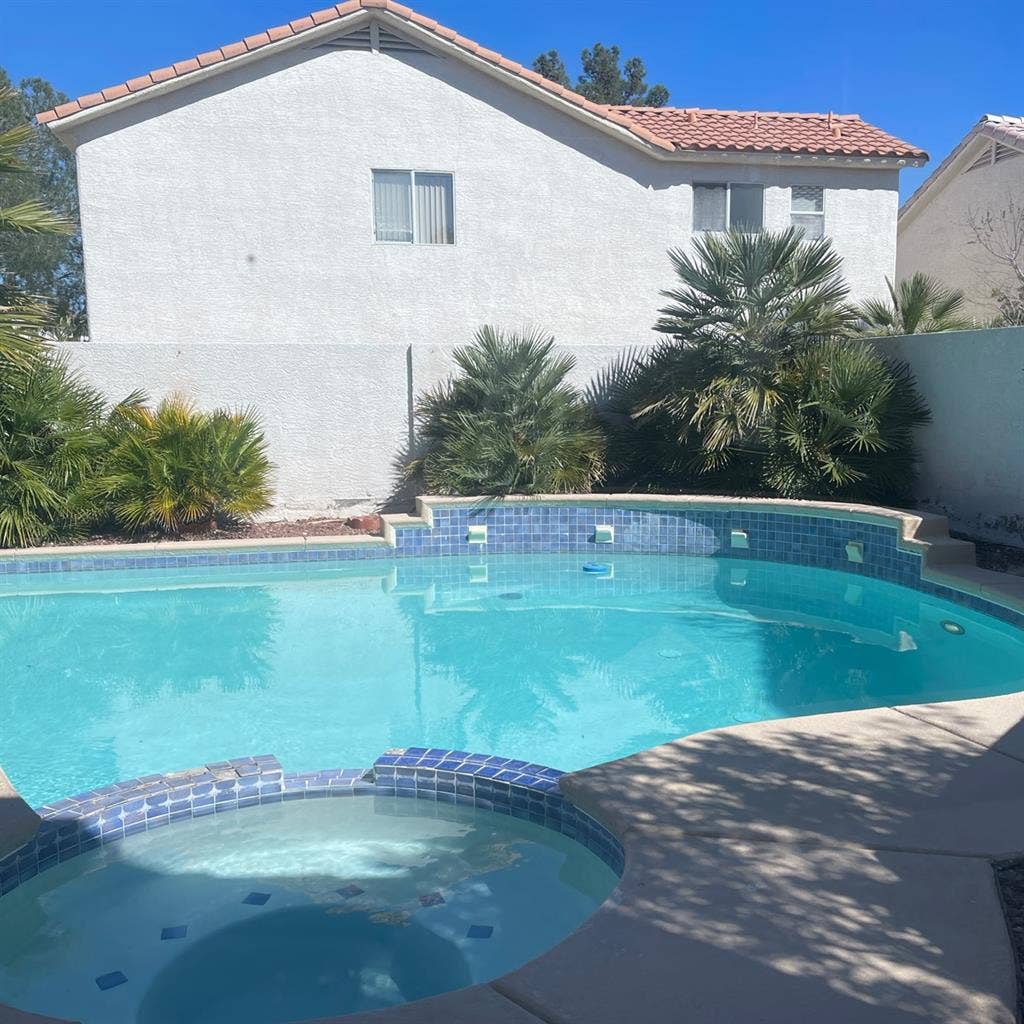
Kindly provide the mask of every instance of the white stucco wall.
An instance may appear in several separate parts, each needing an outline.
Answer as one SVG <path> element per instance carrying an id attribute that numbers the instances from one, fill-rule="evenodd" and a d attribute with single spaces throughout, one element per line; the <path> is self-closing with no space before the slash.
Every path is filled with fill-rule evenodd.
<path id="1" fill-rule="evenodd" d="M 958 167 L 934 182 L 914 207 L 910 207 L 899 220 L 897 263 L 897 276 L 904 279 L 920 271 L 964 292 L 968 300 L 965 312 L 986 323 L 999 312 L 991 294 L 994 288 L 1014 288 L 1015 282 L 1012 272 L 978 245 L 968 218 L 972 211 L 979 217 L 990 211 L 997 218 L 1013 198 L 1019 208 L 1024 207 L 1024 154 L 971 170 L 962 169 L 987 148 L 991 140 L 984 136 L 966 152 Z"/>
<path id="2" fill-rule="evenodd" d="M 954 527 L 974 536 L 1024 547 L 1024 328 L 1005 329 L 918 335 L 877 341 L 881 350 L 909 363 L 932 412 L 932 422 L 920 431 L 921 471 L 916 493 L 922 508 L 948 515 Z"/>
<path id="3" fill-rule="evenodd" d="M 895 266 L 896 170 L 803 165 L 682 163 L 657 160 L 454 59 L 312 48 L 280 53 L 71 129 L 77 152 L 91 336 L 96 343 L 465 342 L 480 323 L 543 325 L 566 344 L 630 343 L 647 337 L 662 302 L 657 292 L 673 282 L 665 251 L 690 239 L 693 180 L 764 182 L 766 227 L 787 227 L 791 184 L 824 184 L 827 229 L 845 260 L 844 270 L 856 297 L 879 293 Z M 457 243 L 452 246 L 387 245 L 372 241 L 371 168 L 437 169 L 454 173 Z"/>
<path id="4" fill-rule="evenodd" d="M 67 345 L 61 348 L 79 373 L 114 402 L 141 385 L 155 401 L 177 390 L 194 399 L 201 408 L 254 406 L 263 420 L 275 471 L 278 511 L 293 514 L 341 509 L 368 510 L 377 507 L 398 490 L 394 464 L 410 444 L 412 402 L 453 370 L 452 345 L 224 343 L 196 343 L 189 345 L 125 343 Z M 909 362 L 934 419 L 918 436 L 923 458 L 917 494 L 923 507 L 949 515 L 955 526 L 975 535 L 1024 546 L 1024 327 L 877 340 L 882 351 Z M 616 345 L 572 346 L 577 363 L 572 380 L 581 389 L 622 350 Z"/>
<path id="5" fill-rule="evenodd" d="M 277 512 L 288 515 L 335 510 L 368 511 L 378 507 L 399 489 L 395 466 L 410 446 L 414 399 L 453 371 L 452 346 L 384 344 L 237 344 L 212 342 L 181 345 L 122 343 L 65 345 L 61 349 L 82 378 L 100 390 L 112 405 L 140 386 L 154 402 L 179 391 L 205 410 L 219 406 L 255 408 L 262 420 L 274 469 Z M 577 362 L 571 381 L 582 388 L 621 351 L 618 346 L 585 346 L 572 349 Z"/>
<path id="6" fill-rule="evenodd" d="M 336 509 L 366 510 L 377 507 L 398 489 L 394 464 L 410 444 L 412 401 L 453 370 L 452 345 L 223 343 L 180 345 L 125 343 L 67 345 L 61 348 L 79 373 L 114 402 L 142 385 L 154 400 L 180 390 L 204 408 L 254 406 L 263 420 L 275 471 L 278 510 L 295 514 Z M 882 351 L 909 362 L 934 418 L 918 435 L 923 458 L 917 494 L 923 507 L 949 515 L 955 526 L 975 535 L 1024 546 L 1024 328 L 878 339 Z M 621 351 L 617 345 L 572 346 L 577 363 L 572 382 L 582 388 Z"/>

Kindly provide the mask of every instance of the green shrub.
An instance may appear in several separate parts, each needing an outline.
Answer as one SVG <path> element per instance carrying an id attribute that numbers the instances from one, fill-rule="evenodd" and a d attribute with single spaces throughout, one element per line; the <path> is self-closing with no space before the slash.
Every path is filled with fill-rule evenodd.
<path id="1" fill-rule="evenodd" d="M 191 526 L 212 527 L 247 520 L 271 507 L 271 492 L 267 479 L 271 468 L 259 422 L 252 412 L 219 410 L 204 414 L 181 396 L 171 396 L 153 409 L 139 402 L 117 408 L 107 426 L 113 443 L 96 489 L 108 503 L 114 521 L 131 533 L 154 528 L 174 535 Z"/>
<path id="2" fill-rule="evenodd" d="M 697 239 L 692 255 L 678 250 L 670 254 L 680 285 L 669 292 L 657 329 L 673 339 L 623 358 L 588 394 L 608 435 L 610 475 L 617 487 L 890 500 L 905 498 L 914 472 L 913 431 L 928 415 L 905 367 L 888 363 L 869 347 L 851 339 L 857 318 L 845 304 L 847 289 L 839 274 L 840 260 L 827 240 L 806 241 L 792 231 L 746 235 L 734 232 Z"/>
<path id="3" fill-rule="evenodd" d="M 474 344 L 457 349 L 453 355 L 461 372 L 422 397 L 418 411 L 421 452 L 407 467 L 407 474 L 420 478 L 431 493 L 460 495 L 589 491 L 601 480 L 604 470 L 604 437 L 577 391 L 565 381 L 574 364 L 573 356 L 553 354 L 554 339 L 536 334 L 506 334 L 489 326 L 478 331 Z"/>
<path id="4" fill-rule="evenodd" d="M 68 369 L 64 361 L 41 348 L 27 360 L 21 351 L 15 360 L 0 359 L 0 546 L 24 546 L 76 535 L 89 526 L 98 512 L 87 491 L 107 448 L 103 430 L 103 401 L 98 392 L 80 382 Z"/>

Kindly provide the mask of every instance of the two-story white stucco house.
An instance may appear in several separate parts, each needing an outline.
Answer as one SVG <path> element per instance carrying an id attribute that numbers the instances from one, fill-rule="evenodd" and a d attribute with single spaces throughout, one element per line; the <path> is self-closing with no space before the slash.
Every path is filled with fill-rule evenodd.
<path id="1" fill-rule="evenodd" d="M 851 115 L 758 113 L 696 109 L 615 108 L 596 104 L 390 0 L 353 0 L 68 103 L 39 116 L 77 153 L 91 337 L 98 342 L 447 342 L 467 340 L 480 323 L 543 325 L 565 343 L 627 343 L 647 339 L 671 273 L 665 251 L 732 223 L 774 229 L 792 225 L 833 238 L 855 297 L 877 294 L 895 268 L 898 171 L 928 159 L 921 150 Z"/>
<path id="2" fill-rule="evenodd" d="M 997 313 L 994 289 L 1016 291 L 1022 283 L 1009 262 L 1016 252 L 1018 266 L 1024 271 L 1024 116 L 984 115 L 950 154 L 903 205 L 898 218 L 897 276 L 904 278 L 920 271 L 964 292 L 967 299 L 965 311 L 985 322 Z"/>

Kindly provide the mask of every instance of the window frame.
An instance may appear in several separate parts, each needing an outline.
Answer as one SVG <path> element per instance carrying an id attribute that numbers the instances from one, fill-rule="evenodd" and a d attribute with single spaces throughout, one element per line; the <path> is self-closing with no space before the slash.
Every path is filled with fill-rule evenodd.
<path id="1" fill-rule="evenodd" d="M 691 191 L 695 191 L 699 187 L 724 187 L 726 194 L 725 217 L 725 227 L 721 229 L 700 229 L 693 227 L 693 212 L 696 206 L 695 197 L 692 201 L 691 224 L 691 234 L 721 234 L 730 230 L 732 205 L 731 201 L 732 187 L 737 186 L 743 186 L 761 188 L 761 226 L 756 231 L 765 231 L 765 195 L 768 185 L 762 182 L 739 181 L 727 180 L 710 181 L 691 181 Z M 742 232 L 746 234 L 755 234 L 756 232 Z"/>
<path id="2" fill-rule="evenodd" d="M 824 185 L 805 182 L 795 182 L 789 186 L 790 195 L 789 226 L 794 227 L 793 219 L 794 214 L 805 216 L 818 216 L 821 220 L 822 234 L 816 238 L 804 239 L 808 241 L 815 241 L 822 240 L 828 237 L 826 230 L 826 213 L 827 203 L 826 199 L 827 189 Z M 798 187 L 821 189 L 821 203 L 822 207 L 820 212 L 794 211 L 793 206 L 793 190 Z"/>
<path id="3" fill-rule="evenodd" d="M 373 166 L 370 170 L 370 188 L 369 193 L 371 220 L 371 233 L 374 244 L 393 246 L 419 246 L 442 248 L 458 244 L 455 176 L 454 172 L 417 167 L 393 167 Z M 374 176 L 378 173 L 400 173 L 409 175 L 412 234 L 411 241 L 378 239 L 377 232 L 374 186 Z M 418 240 L 418 222 L 415 197 L 415 179 L 417 174 L 430 175 L 442 175 L 448 177 L 451 182 L 452 214 L 452 242 L 427 242 Z"/>

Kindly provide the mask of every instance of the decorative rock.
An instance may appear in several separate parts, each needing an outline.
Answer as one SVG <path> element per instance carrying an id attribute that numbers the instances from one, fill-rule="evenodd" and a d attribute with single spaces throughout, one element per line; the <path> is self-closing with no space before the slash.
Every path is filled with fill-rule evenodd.
<path id="1" fill-rule="evenodd" d="M 345 526 L 352 529 L 374 533 L 380 532 L 382 527 L 381 516 L 374 514 L 364 514 L 351 517 L 345 520 Z"/>

